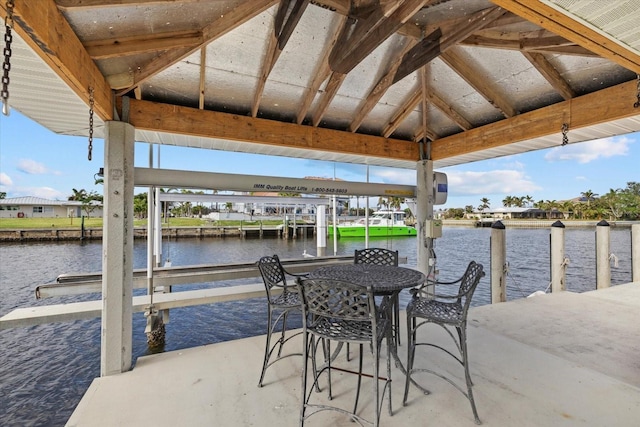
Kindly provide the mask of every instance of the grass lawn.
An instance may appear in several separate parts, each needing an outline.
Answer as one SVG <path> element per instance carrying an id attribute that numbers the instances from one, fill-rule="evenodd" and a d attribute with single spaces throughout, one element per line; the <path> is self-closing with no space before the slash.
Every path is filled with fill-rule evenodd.
<path id="1" fill-rule="evenodd" d="M 83 220 L 79 218 L 0 218 L 0 229 L 30 229 L 63 228 L 80 228 Z M 169 218 L 168 224 L 163 222 L 163 227 L 212 226 L 238 226 L 242 223 L 248 226 L 260 223 L 259 222 L 222 220 L 222 221 L 212 221 L 196 218 Z M 101 228 L 103 224 L 102 218 L 84 218 L 84 224 L 85 228 Z M 277 225 L 283 222 L 277 219 L 261 221 L 265 225 Z M 146 227 L 147 223 L 146 219 L 137 219 L 134 222 L 134 226 Z"/>

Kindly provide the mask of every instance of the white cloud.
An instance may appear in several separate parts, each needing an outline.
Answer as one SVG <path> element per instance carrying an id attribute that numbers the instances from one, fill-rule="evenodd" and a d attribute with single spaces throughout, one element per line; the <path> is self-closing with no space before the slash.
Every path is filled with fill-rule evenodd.
<path id="1" fill-rule="evenodd" d="M 24 197 L 31 196 L 43 198 L 53 200 L 67 200 L 68 196 L 53 188 L 47 187 L 21 187 L 12 189 L 10 197 Z"/>
<path id="2" fill-rule="evenodd" d="M 35 161 L 31 159 L 21 159 L 18 164 L 17 169 L 25 173 L 32 175 L 42 175 L 46 174 L 61 175 L 61 172 L 53 170 L 48 169 L 45 165 L 39 162 Z"/>
<path id="3" fill-rule="evenodd" d="M 379 169 L 377 168 L 371 172 L 371 177 L 377 177 L 384 183 L 389 183 L 401 185 L 416 185 L 416 170 L 404 169 L 389 168 Z"/>
<path id="4" fill-rule="evenodd" d="M 614 137 L 577 143 L 551 149 L 545 156 L 545 160 L 552 162 L 555 161 L 576 161 L 582 164 L 588 163 L 599 158 L 606 158 L 616 156 L 623 156 L 629 154 L 629 145 L 633 140 L 623 136 L 621 137 Z"/>
<path id="5" fill-rule="evenodd" d="M 18 170 L 28 174 L 38 175 L 47 173 L 47 168 L 43 164 L 30 159 L 21 159 L 17 166 Z"/>
<path id="6" fill-rule="evenodd" d="M 0 172 L 0 185 L 5 186 L 9 186 L 13 185 L 13 181 L 12 180 L 6 173 L 2 172 Z"/>
<path id="7" fill-rule="evenodd" d="M 535 192 L 541 188 L 530 180 L 521 170 L 512 170 L 504 169 L 502 170 L 496 170 L 480 172 L 468 171 L 447 171 L 448 185 L 452 196 L 475 195 L 504 194 L 518 194 Z"/>

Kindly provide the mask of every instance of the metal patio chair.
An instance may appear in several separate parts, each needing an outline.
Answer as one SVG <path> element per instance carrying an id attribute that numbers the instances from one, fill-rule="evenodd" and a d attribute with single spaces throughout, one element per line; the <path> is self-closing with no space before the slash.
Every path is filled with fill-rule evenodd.
<path id="1" fill-rule="evenodd" d="M 381 306 L 376 306 L 375 299 L 372 288 L 334 279 L 300 279 L 298 283 L 303 302 L 303 317 L 304 365 L 302 379 L 302 401 L 299 426 L 303 426 L 306 419 L 315 414 L 327 410 L 332 410 L 348 414 L 361 425 L 369 425 L 378 426 L 385 393 L 388 388 L 388 411 L 392 415 L 390 350 L 391 330 L 389 298 L 385 298 Z M 332 370 L 350 373 L 358 375 L 355 403 L 352 412 L 339 407 L 310 403 L 314 387 L 318 390 L 318 379 L 326 371 L 328 378 L 328 399 L 332 400 L 331 375 Z M 330 346 L 331 342 L 359 344 L 360 352 L 357 372 L 333 366 Z M 362 376 L 370 377 L 373 384 L 373 401 L 375 405 L 375 414 L 372 422 L 357 414 L 357 410 Z M 380 378 L 379 370 L 381 343 L 385 337 L 387 341 L 387 369 L 386 378 Z M 366 343 L 372 354 L 373 374 L 363 374 L 363 347 Z M 319 369 L 315 368 L 316 351 L 321 341 L 325 364 Z M 313 364 L 313 382 L 308 389 L 308 357 L 310 350 Z M 380 394 L 380 381 L 384 381 L 384 385 Z"/>
<path id="2" fill-rule="evenodd" d="M 292 312 L 302 313 L 302 302 L 295 284 L 287 284 L 287 276 L 296 277 L 304 277 L 305 275 L 290 273 L 284 269 L 277 255 L 261 257 L 256 263 L 263 279 L 267 295 L 268 313 L 267 334 L 264 358 L 261 374 L 258 386 L 262 387 L 264 378 L 267 368 L 276 362 L 286 357 L 297 355 L 302 355 L 302 353 L 293 353 L 282 356 L 282 350 L 285 343 L 301 332 L 286 337 L 288 315 Z M 281 333 L 279 338 L 272 346 L 271 339 L 279 323 L 281 324 Z M 273 353 L 278 347 L 276 358 L 271 360 Z M 278 313 L 277 317 L 273 319 L 274 313 Z"/>
<path id="3" fill-rule="evenodd" d="M 355 250 L 354 255 L 354 264 L 367 264 L 389 266 L 399 266 L 399 255 L 397 249 L 395 251 L 383 248 L 365 248 L 367 249 Z M 394 292 L 385 294 L 378 293 L 375 295 L 387 295 L 391 297 L 393 306 L 393 334 L 396 344 L 400 346 L 399 309 L 399 292 Z"/>
<path id="4" fill-rule="evenodd" d="M 408 354 L 403 405 L 406 405 L 410 383 L 416 380 L 412 375 L 419 372 L 426 372 L 437 376 L 448 382 L 461 392 L 469 401 L 471 405 L 476 424 L 481 424 L 477 411 L 472 391 L 473 384 L 469 373 L 468 352 L 466 338 L 467 312 L 470 306 L 472 297 L 481 278 L 485 275 L 482 265 L 471 260 L 462 278 L 452 282 L 429 282 L 421 289 L 412 290 L 413 297 L 406 307 L 408 338 Z M 429 369 L 417 369 L 413 367 L 415 358 L 415 350 L 418 345 L 430 346 L 442 350 L 460 363 L 464 368 L 466 391 L 460 386 L 444 375 Z M 427 342 L 416 342 L 417 330 L 422 326 L 428 324 L 435 324 L 441 326 L 453 340 L 459 353 L 458 355 L 436 344 Z M 448 295 L 432 293 L 424 287 L 431 285 L 453 285 L 460 283 L 456 293 Z M 452 332 L 452 328 L 457 330 L 457 338 Z"/>

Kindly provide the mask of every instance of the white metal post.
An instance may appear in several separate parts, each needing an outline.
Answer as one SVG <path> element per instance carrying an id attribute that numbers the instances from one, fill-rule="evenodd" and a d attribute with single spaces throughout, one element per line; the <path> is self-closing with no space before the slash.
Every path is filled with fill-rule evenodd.
<path id="1" fill-rule="evenodd" d="M 133 272 L 133 249 L 134 127 L 124 122 L 107 121 L 105 125 L 104 176 L 104 205 L 102 279 L 101 368 L 101 376 L 113 375 L 129 370 L 132 363 L 132 294 Z"/>
<path id="2" fill-rule="evenodd" d="M 435 259 L 431 259 L 429 248 L 433 243 L 432 238 L 430 242 L 425 239 L 424 232 L 425 221 L 432 220 L 433 216 L 434 197 L 433 190 L 433 161 L 428 160 L 417 161 L 416 170 L 417 175 L 416 200 L 417 238 L 417 268 L 425 274 L 429 274 L 429 267 L 435 264 Z"/>
<path id="3" fill-rule="evenodd" d="M 550 239 L 551 274 L 551 292 L 560 292 L 566 290 L 566 281 L 565 244 L 565 226 L 561 221 L 557 221 L 551 226 Z"/>
<path id="4" fill-rule="evenodd" d="M 640 282 L 640 224 L 633 224 L 631 228 L 631 243 L 632 247 L 631 251 L 632 271 L 632 282 Z"/>
<path id="5" fill-rule="evenodd" d="M 326 256 L 327 240 L 327 228 L 326 205 L 318 205 L 316 208 L 316 220 L 317 228 L 316 232 L 317 248 L 317 256 Z M 335 239 L 335 233 L 334 236 Z"/>
<path id="6" fill-rule="evenodd" d="M 492 225 L 491 234 L 490 249 L 491 257 L 490 261 L 491 265 L 491 300 L 492 304 L 502 302 L 506 302 L 506 234 L 505 227 L 501 221 L 497 221 Z"/>
<path id="7" fill-rule="evenodd" d="M 602 219 L 596 226 L 596 289 L 601 289 L 610 287 L 611 282 L 610 255 L 610 227 L 608 222 Z"/>

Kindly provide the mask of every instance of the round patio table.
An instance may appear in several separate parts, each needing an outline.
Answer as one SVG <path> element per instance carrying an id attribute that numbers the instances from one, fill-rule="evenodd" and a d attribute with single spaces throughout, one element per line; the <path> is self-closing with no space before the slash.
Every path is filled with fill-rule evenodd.
<path id="1" fill-rule="evenodd" d="M 310 272 L 307 278 L 320 278 L 342 280 L 357 284 L 364 286 L 371 286 L 375 294 L 389 294 L 399 292 L 403 289 L 421 285 L 426 281 L 426 277 L 422 272 L 408 268 L 392 266 L 383 266 L 367 264 L 340 264 L 340 265 L 320 267 Z"/>

